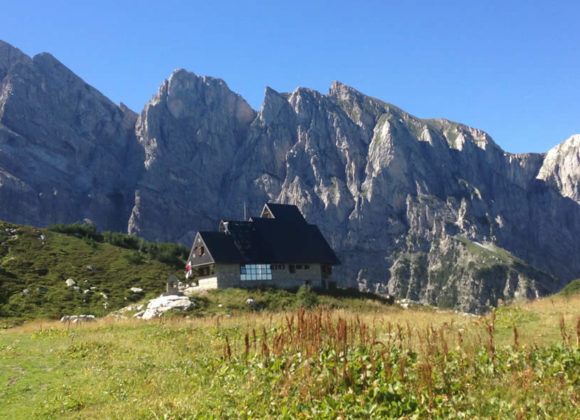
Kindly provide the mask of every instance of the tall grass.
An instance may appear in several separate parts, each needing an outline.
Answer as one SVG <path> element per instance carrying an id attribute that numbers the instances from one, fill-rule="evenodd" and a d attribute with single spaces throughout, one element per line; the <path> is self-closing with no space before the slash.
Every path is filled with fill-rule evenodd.
<path id="1" fill-rule="evenodd" d="M 420 312 L 397 310 L 379 313 L 321 308 L 293 310 L 281 313 L 246 313 L 236 316 L 225 314 L 192 319 L 178 318 L 148 322 L 104 320 L 84 325 L 37 321 L 0 333 L 0 400 L 0 417 L 11 418 L 377 418 L 407 417 L 576 418 L 580 417 L 580 297 L 503 308 L 486 317 L 471 317 L 451 312 Z"/>

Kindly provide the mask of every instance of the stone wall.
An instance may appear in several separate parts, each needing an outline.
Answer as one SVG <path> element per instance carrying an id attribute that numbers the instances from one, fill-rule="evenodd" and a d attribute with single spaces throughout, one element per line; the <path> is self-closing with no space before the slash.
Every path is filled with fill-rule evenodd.
<path id="1" fill-rule="evenodd" d="M 321 266 L 320 264 L 301 264 L 302 268 L 308 266 L 308 268 L 296 269 L 294 273 L 289 272 L 289 264 L 277 265 L 280 269 L 272 269 L 272 280 L 254 280 L 242 281 L 240 278 L 240 264 L 215 264 L 215 274 L 199 278 L 199 284 L 196 289 L 206 289 L 236 287 L 243 288 L 266 287 L 274 287 L 286 289 L 296 289 L 305 284 L 308 284 L 315 288 L 323 288 Z"/>
<path id="2" fill-rule="evenodd" d="M 199 279 L 197 289 L 200 290 L 207 290 L 214 289 L 218 288 L 218 278 L 214 276 L 210 276 L 212 277 L 201 278 Z"/>
<path id="3" fill-rule="evenodd" d="M 240 287 L 240 264 L 215 264 L 215 275 L 218 280 L 217 287 L 221 289 L 229 287 Z"/>

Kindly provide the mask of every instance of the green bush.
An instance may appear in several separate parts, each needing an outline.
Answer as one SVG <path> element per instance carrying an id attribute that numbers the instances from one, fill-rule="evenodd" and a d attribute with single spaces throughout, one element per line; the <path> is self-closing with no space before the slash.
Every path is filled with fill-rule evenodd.
<path id="1" fill-rule="evenodd" d="M 297 306 L 306 309 L 314 307 L 318 304 L 318 297 L 315 292 L 314 293 L 309 285 L 304 285 L 299 288 L 296 294 L 296 298 Z"/>
<path id="2" fill-rule="evenodd" d="M 580 279 L 576 279 L 571 282 L 560 291 L 559 294 L 560 295 L 568 297 L 572 296 L 576 294 L 580 293 Z"/>
<path id="3" fill-rule="evenodd" d="M 89 245 L 95 248 L 97 243 L 108 243 L 115 246 L 137 251 L 146 255 L 153 259 L 180 269 L 184 267 L 189 251 L 185 246 L 174 243 L 160 243 L 148 242 L 143 239 L 133 235 L 117 232 L 106 231 L 99 233 L 94 225 L 87 225 L 76 222 L 68 225 L 62 224 L 49 225 L 48 230 L 84 239 Z M 138 258 L 130 261 L 132 263 L 139 264 Z"/>
<path id="4" fill-rule="evenodd" d="M 54 232 L 61 233 L 71 236 L 93 240 L 97 242 L 103 242 L 103 236 L 97 232 L 96 226 L 76 222 L 68 225 L 62 224 L 53 224 L 48 226 L 47 230 Z"/>

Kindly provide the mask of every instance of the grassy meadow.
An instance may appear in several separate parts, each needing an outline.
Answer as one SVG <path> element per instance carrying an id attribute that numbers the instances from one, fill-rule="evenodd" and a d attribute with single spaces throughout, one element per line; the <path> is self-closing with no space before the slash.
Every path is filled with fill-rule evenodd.
<path id="1" fill-rule="evenodd" d="M 173 244 L 149 243 L 134 236 L 108 232 L 97 233 L 95 227 L 77 224 L 67 225 L 55 225 L 46 229 L 8 223 L 0 221 L 0 326 L 38 318 L 59 318 L 64 315 L 81 314 L 91 314 L 101 316 L 145 297 L 155 297 L 164 290 L 166 277 L 173 273 L 182 274 L 188 252 L 185 247 Z M 75 281 L 75 286 L 66 286 L 67 278 Z M 141 288 L 141 293 L 131 292 L 132 287 Z"/>
<path id="2" fill-rule="evenodd" d="M 289 297 L 284 311 L 250 311 L 239 303 L 253 292 L 231 290 L 200 297 L 198 311 L 189 317 L 174 316 L 147 322 L 109 317 L 88 324 L 64 324 L 54 321 L 32 321 L 0 332 L 0 418 L 15 419 L 45 418 L 120 419 L 261 418 L 516 418 L 580 418 L 580 295 L 559 296 L 502 307 L 484 318 L 420 307 L 406 310 L 373 299 L 319 296 L 310 309 L 299 308 Z M 255 291 L 252 296 L 264 302 L 273 297 Z"/>

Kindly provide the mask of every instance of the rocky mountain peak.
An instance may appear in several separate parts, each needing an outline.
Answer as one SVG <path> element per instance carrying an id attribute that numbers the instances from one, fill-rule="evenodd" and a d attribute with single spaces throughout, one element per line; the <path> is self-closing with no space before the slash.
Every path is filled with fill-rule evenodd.
<path id="1" fill-rule="evenodd" d="M 141 155 L 131 147 L 136 145 L 133 132 L 134 116 L 130 116 L 48 53 L 38 54 L 32 59 L 2 43 L 0 47 L 8 56 L 8 60 L 0 54 L 0 62 L 17 63 L 5 68 L 7 72 L 3 80 L 0 98 L 0 185 L 4 179 L 12 180 L 0 189 L 0 218 L 38 225 L 89 219 L 108 229 L 120 229 L 119 223 L 128 214 L 126 189 L 130 187 L 135 174 L 127 173 L 122 177 L 118 176 L 121 169 L 129 171 L 136 165 L 127 161 L 127 154 Z"/>
<path id="2" fill-rule="evenodd" d="M 333 81 L 330 88 L 328 92 L 328 96 L 334 97 L 338 99 L 347 100 L 353 97 L 360 97 L 362 94 L 355 89 L 349 86 L 338 81 Z"/>
<path id="3" fill-rule="evenodd" d="M 241 96 L 231 91 L 223 80 L 206 76 L 200 76 L 182 69 L 174 71 L 168 79 L 161 85 L 157 97 L 153 99 L 152 104 L 164 100 L 173 118 L 186 118 L 196 113 L 198 108 L 227 113 L 235 116 L 241 124 L 249 124 L 257 114 Z"/>
<path id="4" fill-rule="evenodd" d="M 0 41 L 0 80 L 5 77 L 10 68 L 14 65 L 18 63 L 28 63 L 32 60 L 28 56 L 18 49 L 7 43 L 1 40 Z"/>
<path id="5" fill-rule="evenodd" d="M 260 112 L 260 119 L 266 123 L 276 124 L 277 121 L 287 121 L 293 111 L 287 99 L 287 95 L 282 94 L 267 86 L 265 90 L 264 98 Z"/>
<path id="6" fill-rule="evenodd" d="M 544 181 L 549 185 L 561 192 L 563 196 L 573 199 L 580 204 L 580 134 L 576 134 L 553 148 L 546 154 L 543 164 L 538 174 L 537 178 Z"/>

